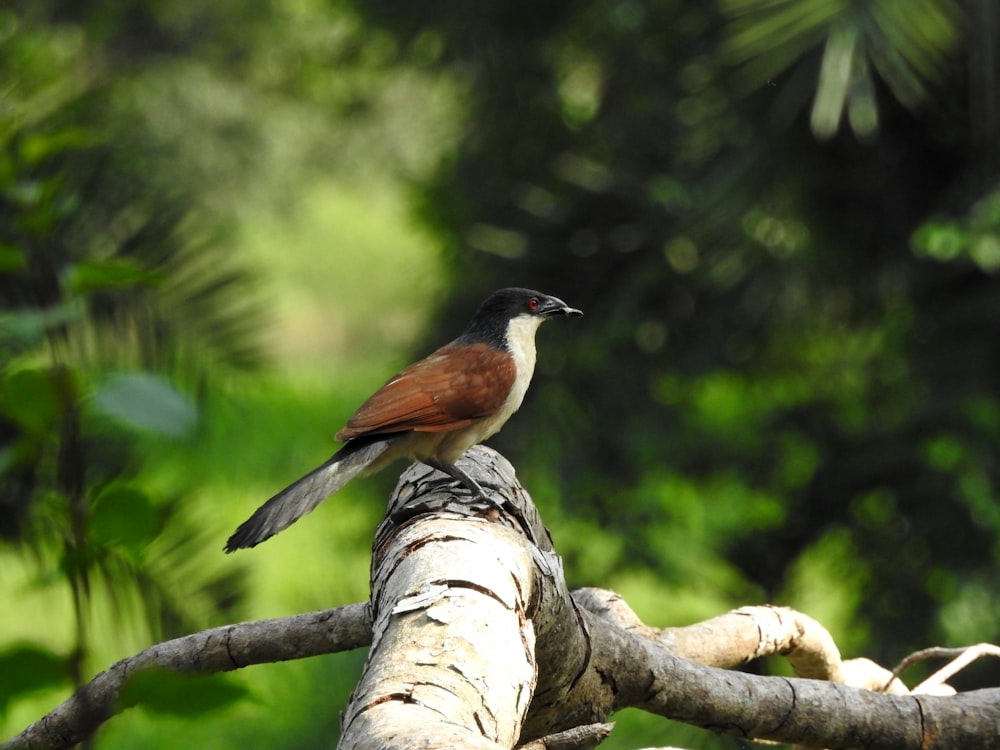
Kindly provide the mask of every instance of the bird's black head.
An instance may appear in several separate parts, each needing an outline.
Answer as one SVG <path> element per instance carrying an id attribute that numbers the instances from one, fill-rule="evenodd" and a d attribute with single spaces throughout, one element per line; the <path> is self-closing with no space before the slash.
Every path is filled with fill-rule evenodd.
<path id="1" fill-rule="evenodd" d="M 501 348 L 506 346 L 508 328 L 511 321 L 523 317 L 526 322 L 534 320 L 536 325 L 546 318 L 563 315 L 570 316 L 579 316 L 583 314 L 580 310 L 570 307 L 559 298 L 533 290 L 515 287 L 501 289 L 491 294 L 481 305 L 462 334 L 461 339 L 470 342 L 485 342 Z"/>

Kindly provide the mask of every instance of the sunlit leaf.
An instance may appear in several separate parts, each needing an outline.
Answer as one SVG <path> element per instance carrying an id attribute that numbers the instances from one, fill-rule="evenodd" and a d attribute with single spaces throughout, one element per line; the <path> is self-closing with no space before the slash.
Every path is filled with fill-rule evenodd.
<path id="1" fill-rule="evenodd" d="M 141 706 L 154 712 L 185 717 L 194 717 L 229 706 L 250 696 L 250 690 L 224 675 L 190 675 L 159 669 L 148 669 L 132 675 L 122 690 L 120 698 L 123 707 Z"/>
<path id="2" fill-rule="evenodd" d="M 136 372 L 115 375 L 106 380 L 98 389 L 93 400 L 98 411 L 124 425 L 139 430 L 174 437 L 181 437 L 190 433 L 195 427 L 197 420 L 197 410 L 192 401 L 178 391 L 162 377 L 147 372 Z"/>
<path id="3" fill-rule="evenodd" d="M 849 122 L 853 131 L 862 138 L 874 135 L 878 129 L 878 112 L 874 85 L 867 63 L 863 60 L 857 60 L 858 68 L 852 80 L 851 89 L 848 100 L 848 114 Z"/>
<path id="4" fill-rule="evenodd" d="M 833 135 L 838 127 L 850 87 L 852 71 L 855 65 L 857 40 L 857 29 L 847 24 L 838 24 L 831 32 L 827 38 L 820 70 L 819 81 L 812 111 L 811 121 L 814 132 L 820 137 L 827 138 Z"/>
<path id="5" fill-rule="evenodd" d="M 124 288 L 155 283 L 159 276 L 134 261 L 120 258 L 86 261 L 75 264 L 64 277 L 63 281 L 68 291 L 83 293 L 107 289 Z"/>

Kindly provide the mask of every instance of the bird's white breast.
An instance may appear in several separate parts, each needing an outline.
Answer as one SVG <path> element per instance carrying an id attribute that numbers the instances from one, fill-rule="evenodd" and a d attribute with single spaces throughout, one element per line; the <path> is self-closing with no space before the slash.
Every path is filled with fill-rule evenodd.
<path id="1" fill-rule="evenodd" d="M 467 428 L 450 433 L 427 434 L 427 446 L 415 454 L 419 457 L 421 452 L 431 456 L 430 441 L 436 441 L 433 451 L 441 458 L 451 463 L 472 446 L 484 441 L 500 430 L 505 423 L 520 407 L 530 383 L 536 362 L 535 334 L 543 318 L 532 316 L 517 316 L 508 323 L 507 340 L 508 350 L 514 361 L 516 374 L 508 396 L 494 414 L 478 421 Z"/>
<path id="2" fill-rule="evenodd" d="M 509 322 L 507 336 L 509 351 L 514 361 L 516 374 L 508 396 L 494 416 L 484 421 L 481 430 L 480 441 L 486 439 L 497 432 L 504 424 L 520 407 L 530 383 L 536 362 L 535 334 L 543 318 L 531 316 L 517 316 Z"/>
<path id="3" fill-rule="evenodd" d="M 543 319 L 539 317 L 522 315 L 511 319 L 508 326 L 507 343 L 516 368 L 516 376 L 509 395 L 500 409 L 504 416 L 501 425 L 520 407 L 532 377 L 536 361 L 535 334 Z"/>

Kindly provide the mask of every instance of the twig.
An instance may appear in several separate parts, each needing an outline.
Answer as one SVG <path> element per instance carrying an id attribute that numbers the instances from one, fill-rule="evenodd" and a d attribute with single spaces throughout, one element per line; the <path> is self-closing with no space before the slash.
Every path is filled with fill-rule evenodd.
<path id="1" fill-rule="evenodd" d="M 1000 657 L 1000 647 L 989 643 L 981 643 L 970 646 L 957 648 L 933 647 L 920 650 L 905 657 L 892 671 L 892 678 L 898 678 L 900 674 L 914 664 L 934 658 L 952 658 L 950 662 L 915 687 L 912 693 L 939 693 L 941 688 L 946 686 L 947 680 L 976 660 L 984 656 Z"/>

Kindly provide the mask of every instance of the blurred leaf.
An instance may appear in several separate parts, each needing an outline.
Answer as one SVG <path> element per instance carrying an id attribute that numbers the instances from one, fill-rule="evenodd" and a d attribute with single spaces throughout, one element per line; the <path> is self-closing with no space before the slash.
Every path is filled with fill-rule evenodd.
<path id="1" fill-rule="evenodd" d="M 191 131 L 192 98 L 174 108 L 164 101 L 185 87 L 203 101 L 203 114 L 218 119 L 220 98 L 199 80 L 178 85 L 178 60 L 156 62 L 165 86 L 139 82 L 140 102 L 128 88 L 147 66 L 129 64 L 129 44 L 110 54 L 104 42 L 129 23 L 123 15 L 102 16 L 100 40 L 91 37 L 87 8 L 70 23 L 56 23 L 59 11 L 43 0 L 39 4 L 0 11 L 0 78 L 8 83 L 0 97 L 0 410 L 0 534 L 23 543 L 40 563 L 39 583 L 76 586 L 79 607 L 47 623 L 71 634 L 75 667 L 95 658 L 88 628 L 81 626 L 106 606 L 113 610 L 117 634 L 144 618 L 152 631 L 204 626 L 208 615 L 238 599 L 237 568 L 226 567 L 227 578 L 191 553 L 201 542 L 195 521 L 172 533 L 188 541 L 147 555 L 146 548 L 170 518 L 175 526 L 183 525 L 182 497 L 157 498 L 155 506 L 141 489 L 142 454 L 135 435 L 107 427 L 106 416 L 133 429 L 164 435 L 186 435 L 198 418 L 193 404 L 166 381 L 144 371 L 169 372 L 203 394 L 222 364 L 237 367 L 254 360 L 255 299 L 240 261 L 223 235 L 227 216 L 213 200 L 255 161 L 236 155 L 243 125 L 234 112 L 207 127 L 204 116 Z M 80 397 L 53 377 L 54 387 L 44 379 L 45 371 L 88 385 L 87 411 L 99 419 L 66 420 L 66 429 L 50 429 Z M 192 137 L 211 131 L 211 125 L 220 125 L 209 149 L 212 167 L 200 171 L 190 149 Z M 87 528 L 75 523 L 84 497 L 93 500 Z M 171 121 L 182 125 L 188 137 L 176 138 Z M 37 368 L 38 372 L 9 375 L 13 368 Z M 225 176 L 209 185 L 202 175 Z M 0 680 L 11 672 L 0 663 Z"/>
<path id="2" fill-rule="evenodd" d="M 150 669 L 138 672 L 131 676 L 122 690 L 120 698 L 123 707 L 141 706 L 156 712 L 183 717 L 194 717 L 229 706 L 250 696 L 250 690 L 221 674 L 205 675 L 188 675 L 161 669 Z"/>
<path id="3" fill-rule="evenodd" d="M 975 396 L 966 399 L 962 407 L 962 411 L 967 420 L 985 435 L 990 442 L 995 441 L 1000 432 L 1000 404 L 988 396 Z"/>
<path id="4" fill-rule="evenodd" d="M 851 85 L 852 72 L 856 64 L 857 41 L 858 31 L 856 27 L 846 24 L 838 24 L 831 31 L 826 41 L 811 119 L 813 130 L 820 138 L 828 138 L 836 132 L 846 103 Z"/>
<path id="5" fill-rule="evenodd" d="M 0 408 L 9 417 L 24 429 L 34 434 L 44 433 L 58 420 L 60 411 L 58 394 L 54 383 L 49 373 L 41 370 L 21 370 L 10 374 L 3 381 Z"/>
<path id="6" fill-rule="evenodd" d="M 870 564 L 859 552 L 857 542 L 848 528 L 832 526 L 800 554 L 798 558 L 788 569 L 782 600 L 820 621 L 833 635 L 838 646 L 846 653 L 855 652 L 867 637 L 862 619 L 857 612 L 864 604 L 864 584 L 872 575 Z"/>
<path id="7" fill-rule="evenodd" d="M 84 306 L 81 300 L 75 300 L 47 309 L 18 309 L 0 313 L 0 344 L 14 344 L 20 347 L 30 347 L 41 343 L 47 331 L 54 327 L 71 323 L 81 318 L 84 312 Z"/>
<path id="8" fill-rule="evenodd" d="M 0 243 L 0 274 L 23 270 L 26 266 L 26 258 L 24 252 L 21 248 L 8 244 Z"/>
<path id="9" fill-rule="evenodd" d="M 725 53 L 733 63 L 741 66 L 740 75 L 746 87 L 757 88 L 773 84 L 773 79 L 790 70 L 822 46 L 823 50 L 816 81 L 811 118 L 813 132 L 822 139 L 834 135 L 846 111 L 854 134 L 865 139 L 873 135 L 879 125 L 872 78 L 873 69 L 900 103 L 912 109 L 928 98 L 927 83 L 940 79 L 946 58 L 956 47 L 963 18 L 960 5 L 952 0 L 914 0 L 908 3 L 887 3 L 876 0 L 857 2 L 832 2 L 828 0 L 723 0 L 722 11 L 729 19 Z M 786 85 L 801 88 L 804 78 Z"/>
<path id="10" fill-rule="evenodd" d="M 980 268 L 989 273 L 994 273 L 1000 270 L 1000 233 L 982 233 L 973 238 L 970 248 L 970 255 Z"/>
<path id="11" fill-rule="evenodd" d="M 159 279 L 159 274 L 144 268 L 138 263 L 132 260 L 123 258 L 112 258 L 108 259 L 84 261 L 73 265 L 62 281 L 69 292 L 84 293 L 108 289 L 116 289 L 153 284 Z"/>
<path id="12" fill-rule="evenodd" d="M 140 552 L 159 531 L 159 520 L 158 515 L 147 494 L 135 487 L 121 484 L 112 484 L 101 491 L 94 502 L 90 518 L 90 531 L 94 542 L 100 545 L 119 545 L 127 548 L 134 553 Z"/>
<path id="13" fill-rule="evenodd" d="M 0 653 L 0 715 L 4 714 L 12 701 L 16 698 L 38 690 L 62 685 L 68 682 L 68 677 L 65 659 L 53 652 L 40 646 L 29 644 L 20 644 L 9 647 Z"/>
<path id="14" fill-rule="evenodd" d="M 924 448 L 925 459 L 930 466 L 937 470 L 945 472 L 954 471 L 959 464 L 965 452 L 965 447 L 960 439 L 954 435 L 943 434 L 926 441 Z"/>
<path id="15" fill-rule="evenodd" d="M 911 246 L 915 252 L 942 262 L 952 261 L 961 258 L 971 259 L 985 272 L 994 273 L 1000 270 L 1000 191 L 993 191 L 977 201 L 967 215 L 957 219 L 933 219 L 925 222 L 912 233 Z"/>
<path id="16" fill-rule="evenodd" d="M 930 221 L 921 226 L 913 235 L 912 243 L 915 250 L 929 257 L 939 261 L 951 261 L 962 255 L 968 247 L 968 234 L 954 222 L 936 221 Z"/>
<path id="17" fill-rule="evenodd" d="M 146 372 L 116 374 L 105 381 L 99 388 L 93 399 L 95 405 L 100 412 L 122 424 L 135 429 L 173 437 L 182 437 L 190 433 L 196 425 L 198 414 L 194 403 L 178 391 L 162 377 Z"/>
<path id="18" fill-rule="evenodd" d="M 79 127 L 69 127 L 53 133 L 46 133 L 36 132 L 30 133 L 20 142 L 20 155 L 27 165 L 33 165 L 68 150 L 94 145 L 97 141 L 94 135 L 86 129 Z"/>
<path id="19" fill-rule="evenodd" d="M 45 185 L 41 180 L 35 179 L 20 179 L 8 186 L 4 192 L 4 196 L 21 208 L 32 208 L 43 202 L 45 195 Z"/>
<path id="20" fill-rule="evenodd" d="M 100 556 L 102 551 L 92 544 L 85 543 L 77 546 L 66 546 L 59 558 L 58 567 L 48 572 L 43 580 L 47 583 L 63 583 L 60 578 L 71 579 L 81 576 L 89 576 Z"/>

